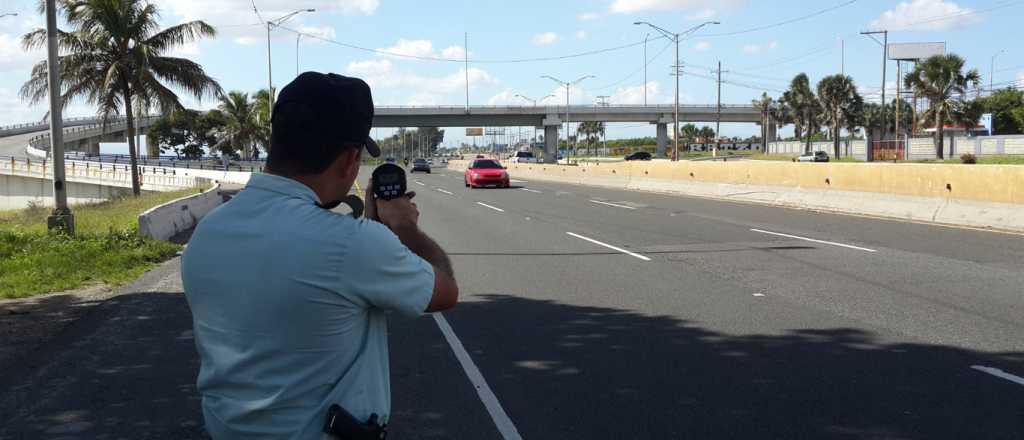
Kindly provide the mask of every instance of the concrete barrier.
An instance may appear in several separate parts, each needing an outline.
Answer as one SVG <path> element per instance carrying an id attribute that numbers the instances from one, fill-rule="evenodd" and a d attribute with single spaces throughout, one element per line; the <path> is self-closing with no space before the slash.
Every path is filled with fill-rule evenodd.
<path id="1" fill-rule="evenodd" d="M 201 193 L 177 199 L 150 209 L 139 215 L 138 219 L 140 236 L 161 240 L 167 240 L 179 233 L 194 227 L 203 217 L 224 202 L 220 192 L 220 184 L 215 184 L 212 188 Z"/>
<path id="2" fill-rule="evenodd" d="M 907 220 L 1024 232 L 1024 166 L 936 164 L 871 164 L 837 163 L 826 164 L 746 161 L 719 163 L 681 161 L 676 163 L 654 161 L 578 166 L 543 164 L 508 164 L 512 178 L 542 180 L 643 191 L 661 192 L 823 211 L 886 217 Z M 449 161 L 449 169 L 464 170 L 468 161 Z"/>

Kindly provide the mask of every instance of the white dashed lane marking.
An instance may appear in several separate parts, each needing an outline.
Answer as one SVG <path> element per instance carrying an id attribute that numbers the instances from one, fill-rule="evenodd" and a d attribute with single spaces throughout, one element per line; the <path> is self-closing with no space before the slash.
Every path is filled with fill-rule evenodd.
<path id="1" fill-rule="evenodd" d="M 592 243 L 635 257 L 644 261 L 651 261 L 651 259 L 647 257 L 621 248 L 586 237 L 581 235 L 570 232 L 565 232 L 569 235 Z"/>

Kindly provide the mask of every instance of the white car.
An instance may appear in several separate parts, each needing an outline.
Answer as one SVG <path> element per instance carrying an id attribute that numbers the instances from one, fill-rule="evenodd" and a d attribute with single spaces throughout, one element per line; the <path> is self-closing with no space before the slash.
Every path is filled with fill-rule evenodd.
<path id="1" fill-rule="evenodd" d="M 517 153 L 510 157 L 509 161 L 513 163 L 538 163 L 538 158 L 535 157 L 532 152 L 526 151 L 515 152 Z"/>
<path id="2" fill-rule="evenodd" d="M 826 151 L 817 151 L 813 153 L 805 153 L 799 156 L 800 157 L 793 158 L 793 162 L 829 162 L 829 157 Z"/>

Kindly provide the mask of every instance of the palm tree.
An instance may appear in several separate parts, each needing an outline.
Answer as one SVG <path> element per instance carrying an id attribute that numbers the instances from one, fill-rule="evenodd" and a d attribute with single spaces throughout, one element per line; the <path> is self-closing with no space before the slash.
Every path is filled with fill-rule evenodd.
<path id="1" fill-rule="evenodd" d="M 821 114 L 821 121 L 832 128 L 832 135 L 834 146 L 834 154 L 835 158 L 840 158 L 840 130 L 851 125 L 850 122 L 859 119 L 863 109 L 863 99 L 857 92 L 856 87 L 851 77 L 843 75 L 833 75 L 823 78 L 817 85 L 818 98 L 824 111 Z"/>
<path id="2" fill-rule="evenodd" d="M 948 122 L 968 122 L 972 125 L 978 121 L 973 114 L 977 109 L 968 103 L 965 95 L 970 86 L 978 87 L 981 79 L 977 69 L 963 73 L 964 59 L 954 54 L 932 56 L 919 64 L 904 79 L 905 85 L 918 95 L 927 98 L 929 105 L 923 116 L 925 120 L 934 123 L 936 129 L 934 142 L 938 159 L 943 159 L 943 137 L 944 125 Z"/>
<path id="3" fill-rule="evenodd" d="M 253 103 L 256 114 L 256 121 L 258 128 L 255 141 L 269 154 L 270 148 L 270 137 L 271 133 L 270 124 L 270 117 L 271 113 L 270 104 L 270 93 L 269 89 L 260 89 L 253 95 Z"/>
<path id="4" fill-rule="evenodd" d="M 143 0 L 58 0 L 71 31 L 58 31 L 59 50 L 66 55 L 59 57 L 63 107 L 79 98 L 97 106 L 98 114 L 104 121 L 124 110 L 127 122 L 127 135 L 132 168 L 132 188 L 135 195 L 140 195 L 135 137 L 135 111 L 157 107 L 163 115 L 183 108 L 178 97 L 170 87 L 182 90 L 198 99 L 219 94 L 221 90 L 217 82 L 206 74 L 200 65 L 188 59 L 165 56 L 174 47 L 215 35 L 216 29 L 202 21 L 191 21 L 159 30 L 157 7 Z M 48 97 L 48 80 L 47 65 L 45 60 L 34 65 L 29 79 L 20 90 L 21 97 L 35 104 Z M 22 36 L 22 45 L 27 50 L 46 48 L 47 38 L 45 29 L 37 29 Z M 40 1 L 40 13 L 44 12 L 45 5 Z"/>
<path id="5" fill-rule="evenodd" d="M 232 91 L 225 95 L 221 95 L 218 110 L 223 116 L 224 124 L 220 129 L 217 137 L 220 141 L 215 148 L 226 154 L 237 151 L 241 152 L 241 156 L 246 159 L 250 158 L 252 150 L 259 137 L 260 126 L 257 122 L 258 112 L 254 102 L 250 100 L 248 94 L 238 91 Z"/>
<path id="6" fill-rule="evenodd" d="M 690 152 L 690 145 L 696 138 L 699 134 L 699 130 L 693 123 L 689 123 L 682 125 L 679 129 L 678 138 L 684 143 L 684 147 L 687 152 Z"/>
<path id="7" fill-rule="evenodd" d="M 762 150 L 766 152 L 767 146 L 767 139 L 769 130 L 768 126 L 771 112 L 775 101 L 764 92 L 763 92 L 761 97 L 752 101 L 753 106 L 760 112 L 761 116 L 759 124 L 761 128 Z"/>
<path id="8" fill-rule="evenodd" d="M 588 152 L 590 150 L 594 142 L 600 139 L 601 135 L 605 132 L 605 127 L 603 122 L 595 121 L 588 121 L 584 122 L 581 122 L 576 132 L 583 135 L 587 143 Z"/>
<path id="9" fill-rule="evenodd" d="M 809 154 L 811 145 L 811 135 L 820 129 L 819 118 L 821 111 L 820 104 L 810 86 L 809 79 L 806 74 L 800 73 L 791 81 L 790 88 L 783 95 L 782 99 L 792 111 L 792 120 L 795 126 L 795 134 L 797 138 L 804 138 L 806 143 L 805 149 Z"/>

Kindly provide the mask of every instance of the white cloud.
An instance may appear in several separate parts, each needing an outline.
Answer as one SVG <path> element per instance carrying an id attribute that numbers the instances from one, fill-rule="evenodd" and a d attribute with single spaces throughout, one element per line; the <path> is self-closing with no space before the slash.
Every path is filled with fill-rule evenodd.
<path id="1" fill-rule="evenodd" d="M 3 33 L 5 34 L 0 34 L 0 72 L 5 72 L 26 69 L 28 69 L 37 62 L 45 58 L 45 53 L 42 49 L 28 52 L 22 49 L 20 36 Z"/>
<path id="2" fill-rule="evenodd" d="M 579 30 L 575 32 L 575 38 L 578 40 L 583 40 L 587 38 L 587 33 L 583 30 Z"/>
<path id="3" fill-rule="evenodd" d="M 191 43 L 174 47 L 170 52 L 165 55 L 178 58 L 186 58 L 195 60 L 202 53 L 197 43 Z"/>
<path id="4" fill-rule="evenodd" d="M 167 23 L 172 24 L 180 21 L 201 20 L 218 27 L 218 37 L 227 39 L 238 44 L 253 44 L 266 39 L 266 26 L 261 24 L 254 11 L 250 0 L 152 0 Z M 334 37 L 334 30 L 327 31 L 330 26 L 314 26 L 307 23 L 325 19 L 332 15 L 357 16 L 368 16 L 374 14 L 379 5 L 379 0 L 304 0 L 299 4 L 292 0 L 258 0 L 256 4 L 264 20 L 276 19 L 292 12 L 299 7 L 316 9 L 313 13 L 303 12 L 286 22 L 283 26 L 292 29 L 301 30 L 305 27 L 316 32 L 310 32 L 320 36 Z M 274 31 L 272 37 L 294 40 L 295 34 L 285 31 Z M 316 40 L 307 38 L 308 43 Z M 320 32 L 330 32 L 327 35 Z"/>
<path id="5" fill-rule="evenodd" d="M 694 47 L 694 50 L 702 52 L 711 49 L 712 46 L 710 42 L 706 41 L 701 41 L 697 43 L 696 43 Z"/>
<path id="6" fill-rule="evenodd" d="M 688 15 L 687 18 L 691 20 L 708 20 L 713 18 L 718 15 L 718 11 L 709 7 L 697 11 Z"/>
<path id="7" fill-rule="evenodd" d="M 554 32 L 544 32 L 546 33 L 537 34 L 532 37 L 532 42 L 537 45 L 548 45 L 554 43 L 560 39 L 559 35 Z"/>
<path id="8" fill-rule="evenodd" d="M 719 11 L 733 9 L 746 3 L 746 0 L 615 0 L 608 9 L 613 13 L 632 13 L 654 11 L 688 11 L 692 17 L 711 16 L 717 15 Z"/>
<path id="9" fill-rule="evenodd" d="M 454 45 L 446 48 L 441 51 L 441 57 L 448 59 L 465 59 L 466 55 L 466 49 L 462 46 Z M 472 57 L 472 51 L 468 54 Z"/>
<path id="10" fill-rule="evenodd" d="M 433 46 L 431 40 L 413 40 L 399 39 L 397 43 L 393 46 L 385 48 L 379 48 L 378 50 L 392 54 L 396 54 L 408 56 L 423 57 L 428 57 L 434 54 Z"/>
<path id="11" fill-rule="evenodd" d="M 595 12 L 586 12 L 578 15 L 578 20 L 583 21 L 591 21 L 600 18 L 600 14 Z"/>
<path id="12" fill-rule="evenodd" d="M 513 104 L 517 102 L 521 104 L 525 102 L 520 98 L 516 97 L 514 93 L 510 88 L 503 91 L 490 97 L 487 102 L 487 105 L 493 106 L 504 105 L 508 105 Z"/>
<path id="13" fill-rule="evenodd" d="M 323 26 L 301 25 L 296 29 L 303 33 L 320 38 L 299 38 L 302 43 L 320 43 L 324 41 L 320 39 L 334 39 L 336 36 L 336 32 L 333 26 Z"/>
<path id="14" fill-rule="evenodd" d="M 774 50 L 778 47 L 778 41 L 771 41 L 771 42 L 760 44 L 747 44 L 742 47 L 742 51 L 746 54 L 759 54 L 763 52 Z"/>
<path id="15" fill-rule="evenodd" d="M 463 92 L 466 82 L 466 72 L 463 68 L 451 74 L 440 76 L 426 76 L 413 71 L 399 69 L 396 64 L 387 59 L 350 62 L 346 68 L 346 73 L 363 79 L 374 89 L 375 101 L 380 104 L 435 105 L 440 102 L 451 102 L 447 95 Z M 501 82 L 489 73 L 479 68 L 470 68 L 468 77 L 471 90 L 497 85 Z"/>
<path id="16" fill-rule="evenodd" d="M 948 30 L 962 27 L 979 22 L 979 17 L 972 13 L 972 9 L 962 7 L 951 1 L 939 0 L 912 0 L 908 2 L 901 2 L 893 9 L 885 11 L 876 19 L 870 22 L 871 29 L 886 29 L 890 31 L 912 30 L 921 31 L 935 31 Z"/>
<path id="17" fill-rule="evenodd" d="M 644 85 L 638 85 L 619 88 L 612 94 L 609 100 L 611 104 L 644 104 Z M 654 98 L 659 95 L 659 83 L 656 81 L 649 81 L 647 84 L 647 103 L 655 102 Z"/>

